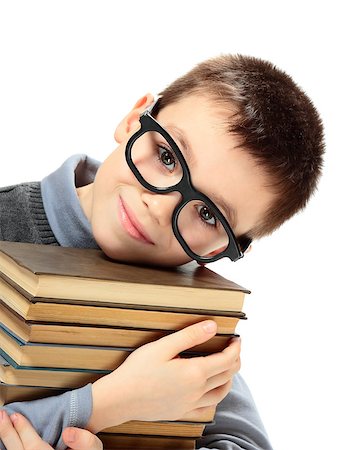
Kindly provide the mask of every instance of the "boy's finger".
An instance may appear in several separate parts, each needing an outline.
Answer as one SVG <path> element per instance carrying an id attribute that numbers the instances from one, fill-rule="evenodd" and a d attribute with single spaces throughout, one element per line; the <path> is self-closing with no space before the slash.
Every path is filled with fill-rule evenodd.
<path id="1" fill-rule="evenodd" d="M 43 450 L 53 450 L 51 446 L 47 443 L 41 439 L 41 438 L 31 424 L 25 417 L 18 413 L 15 413 L 10 416 L 11 421 L 17 433 L 21 440 L 24 450 L 30 449 Z M 13 450 L 11 447 L 9 450 Z"/>
<path id="2" fill-rule="evenodd" d="M 208 378 L 209 378 L 228 370 L 240 364 L 240 338 L 234 338 L 230 343 L 223 351 L 209 355 L 201 359 L 201 363 L 205 368 Z"/>
<path id="3" fill-rule="evenodd" d="M 232 379 L 235 373 L 239 371 L 239 365 L 241 364 L 237 364 L 238 370 L 228 370 L 214 376 L 208 379 L 206 385 L 206 392 L 208 392 L 216 388 L 225 384 Z"/>
<path id="4" fill-rule="evenodd" d="M 5 410 L 0 410 L 0 439 L 7 450 L 24 450 L 21 440 L 10 419 Z"/>
<path id="5" fill-rule="evenodd" d="M 195 346 L 205 342 L 214 336 L 217 330 L 217 323 L 211 320 L 206 320 L 187 327 L 181 330 L 164 337 L 155 342 L 162 346 L 164 350 L 162 354 L 165 358 L 171 359 L 175 357 L 180 353 Z"/>
<path id="6" fill-rule="evenodd" d="M 103 450 L 103 445 L 99 438 L 87 430 L 76 428 L 71 427 L 64 430 L 62 436 L 64 443 L 72 450 Z"/>
<path id="7" fill-rule="evenodd" d="M 225 398 L 225 397 L 229 392 L 231 388 L 232 384 L 232 380 L 229 380 L 228 382 L 214 389 L 213 389 L 202 396 L 198 403 L 198 407 L 206 407 L 215 404 L 217 404 Z"/>

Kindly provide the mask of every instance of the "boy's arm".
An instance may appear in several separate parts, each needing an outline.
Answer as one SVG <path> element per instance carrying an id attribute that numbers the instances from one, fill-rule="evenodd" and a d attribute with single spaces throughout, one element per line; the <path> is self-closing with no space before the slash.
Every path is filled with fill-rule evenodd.
<path id="1" fill-rule="evenodd" d="M 27 417 L 43 440 L 51 444 L 58 450 L 63 450 L 67 447 L 62 440 L 61 435 L 64 428 L 69 427 L 77 427 L 84 428 L 88 422 L 92 409 L 92 395 L 91 384 L 87 386 L 67 392 L 61 395 L 38 400 L 12 403 L 3 407 L 9 415 L 17 411 Z M 5 449 L 0 440 L 0 449 Z"/>
<path id="2" fill-rule="evenodd" d="M 232 389 L 226 397 L 218 404 L 215 417 L 215 423 L 206 427 L 202 438 L 197 441 L 196 448 L 201 450 L 208 449 L 254 450 L 272 450 L 272 448 L 248 387 L 241 376 L 237 373 L 233 379 Z"/>
<path id="3" fill-rule="evenodd" d="M 206 427 L 203 437 L 197 441 L 197 449 L 227 449 L 229 444 L 231 449 L 260 450 L 272 450 L 271 446 L 249 390 L 241 376 L 237 373 L 234 378 L 231 391 L 218 405 L 214 424 Z M 61 438 L 61 431 L 68 426 L 85 427 L 92 409 L 91 385 L 82 388 L 54 397 L 28 402 L 15 403 L 8 405 L 4 408 L 8 413 L 19 412 L 29 418 L 40 435 L 45 441 L 56 445 L 56 450 L 62 450 L 66 448 Z M 0 441 L 0 448 L 5 449 Z"/>
<path id="4" fill-rule="evenodd" d="M 240 360 L 240 342 L 235 339 L 221 352 L 204 357 L 184 358 L 177 358 L 183 351 L 205 342 L 214 336 L 217 330 L 216 323 L 212 321 L 203 321 L 171 334 L 141 347 L 133 352 L 119 368 L 99 379 L 95 383 L 59 396 L 28 402 L 12 403 L 5 408 L 8 413 L 18 412 L 27 417 L 42 438 L 58 450 L 64 449 L 61 439 L 61 431 L 68 426 L 85 427 L 94 432 L 130 420 L 171 420 L 172 416 L 174 420 L 200 408 L 216 404 L 229 392 L 232 375 L 239 370 Z"/>

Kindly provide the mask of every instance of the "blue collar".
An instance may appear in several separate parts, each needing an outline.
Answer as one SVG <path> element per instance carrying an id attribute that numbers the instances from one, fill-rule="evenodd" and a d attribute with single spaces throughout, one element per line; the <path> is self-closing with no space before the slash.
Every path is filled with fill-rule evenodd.
<path id="1" fill-rule="evenodd" d="M 92 234 L 91 225 L 83 211 L 78 198 L 76 188 L 86 185 L 92 182 L 101 163 L 83 154 L 78 154 L 69 158 L 55 171 L 46 177 L 41 182 L 41 189 L 44 207 L 49 223 L 56 238 L 60 245 L 66 247 L 94 248 L 98 248 Z"/>

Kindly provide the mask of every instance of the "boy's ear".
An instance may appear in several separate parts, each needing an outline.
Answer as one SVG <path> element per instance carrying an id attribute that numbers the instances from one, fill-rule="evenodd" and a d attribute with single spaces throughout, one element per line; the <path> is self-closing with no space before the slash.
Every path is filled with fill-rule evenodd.
<path id="1" fill-rule="evenodd" d="M 124 118 L 117 127 L 114 134 L 116 142 L 119 143 L 123 142 L 128 135 L 129 134 L 133 134 L 139 127 L 139 120 L 140 114 L 146 110 L 154 101 L 154 96 L 149 93 L 144 96 L 138 100 L 132 109 Z"/>
<path id="2" fill-rule="evenodd" d="M 244 253 L 246 254 L 250 252 L 252 249 L 252 244 L 250 244 L 247 249 L 246 249 Z"/>

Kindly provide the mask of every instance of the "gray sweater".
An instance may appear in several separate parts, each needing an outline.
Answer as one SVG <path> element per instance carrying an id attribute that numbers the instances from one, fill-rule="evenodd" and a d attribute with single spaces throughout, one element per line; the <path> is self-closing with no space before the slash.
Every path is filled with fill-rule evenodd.
<path id="1" fill-rule="evenodd" d="M 68 160 L 55 172 L 47 177 L 41 182 L 25 183 L 0 189 L 0 240 L 18 241 L 52 245 L 83 247 L 92 247 L 96 246 L 91 233 L 91 229 L 80 207 L 75 188 L 88 183 L 93 179 L 98 163 L 83 155 L 76 155 Z M 197 441 L 197 449 L 211 448 L 215 449 L 272 450 L 271 446 L 249 390 L 242 377 L 237 373 L 233 380 L 232 389 L 225 399 L 218 405 L 214 423 L 206 427 L 203 437 Z M 41 436 L 57 450 L 64 450 L 65 446 L 61 439 L 61 431 L 68 426 L 85 427 L 92 412 L 92 399 L 91 384 L 82 388 L 67 392 L 59 396 L 28 402 L 19 402 L 10 404 L 5 407 L 8 413 L 19 412 L 25 415 L 32 423 Z M 0 449 L 5 448 L 0 441 Z"/>

